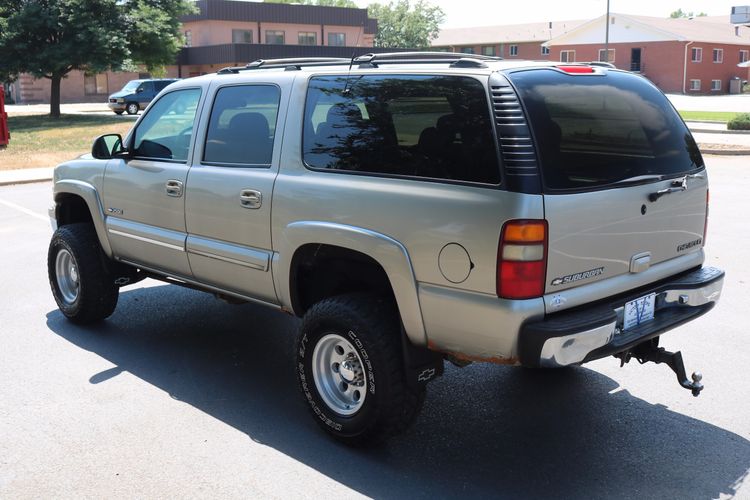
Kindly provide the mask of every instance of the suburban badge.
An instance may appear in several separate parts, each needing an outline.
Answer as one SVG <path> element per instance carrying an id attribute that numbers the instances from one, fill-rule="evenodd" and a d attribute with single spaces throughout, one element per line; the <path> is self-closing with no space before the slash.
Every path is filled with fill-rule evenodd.
<path id="1" fill-rule="evenodd" d="M 585 279 L 588 279 L 603 274 L 604 267 L 600 267 L 594 269 L 561 277 L 556 278 L 551 281 L 551 285 L 556 286 L 570 283 Z"/>

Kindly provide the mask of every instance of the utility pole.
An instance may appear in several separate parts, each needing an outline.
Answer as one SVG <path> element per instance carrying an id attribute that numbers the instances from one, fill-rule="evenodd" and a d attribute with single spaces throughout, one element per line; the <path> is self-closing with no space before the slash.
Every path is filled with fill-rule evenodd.
<path id="1" fill-rule="evenodd" d="M 605 31 L 605 62 L 609 62 L 608 59 L 609 32 L 610 20 L 610 0 L 607 0 L 606 24 Z"/>

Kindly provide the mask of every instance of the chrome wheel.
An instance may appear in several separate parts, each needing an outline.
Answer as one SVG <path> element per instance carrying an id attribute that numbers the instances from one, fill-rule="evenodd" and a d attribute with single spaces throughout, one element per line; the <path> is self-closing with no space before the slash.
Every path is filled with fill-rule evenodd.
<path id="1" fill-rule="evenodd" d="M 57 285 L 61 296 L 67 304 L 73 304 L 79 296 L 80 288 L 79 274 L 77 264 L 71 253 L 67 249 L 63 248 L 58 251 L 55 262 L 55 270 Z"/>
<path id="2" fill-rule="evenodd" d="M 330 409 L 342 416 L 348 416 L 357 412 L 362 406 L 366 397 L 367 387 L 367 382 L 360 356 L 352 344 L 342 336 L 335 334 L 327 334 L 316 344 L 312 357 L 312 372 L 317 391 L 321 398 Z"/>

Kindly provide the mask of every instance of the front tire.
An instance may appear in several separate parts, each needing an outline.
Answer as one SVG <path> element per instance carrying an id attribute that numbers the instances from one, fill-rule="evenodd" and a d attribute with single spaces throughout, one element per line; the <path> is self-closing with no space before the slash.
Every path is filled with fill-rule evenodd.
<path id="1" fill-rule="evenodd" d="M 53 235 L 50 243 L 48 255 L 48 274 L 53 295 L 61 312 L 71 321 L 81 324 L 87 324 L 105 319 L 113 313 L 117 304 L 119 291 L 101 248 L 94 228 L 89 224 L 72 224 L 58 228 Z"/>
<path id="2" fill-rule="evenodd" d="M 139 105 L 136 103 L 131 102 L 126 105 L 126 111 L 128 115 L 134 115 L 138 113 L 139 109 Z"/>
<path id="3" fill-rule="evenodd" d="M 117 115 L 122 115 L 123 113 L 123 111 L 121 110 L 117 110 L 119 111 L 115 111 L 113 112 Z"/>
<path id="4" fill-rule="evenodd" d="M 398 312 L 392 301 L 367 294 L 349 294 L 325 299 L 313 306 L 303 318 L 296 350 L 296 369 L 300 388 L 316 421 L 328 433 L 347 444 L 356 445 L 380 442 L 406 430 L 418 414 L 424 399 L 424 389 L 415 390 L 409 387 L 404 373 Z"/>

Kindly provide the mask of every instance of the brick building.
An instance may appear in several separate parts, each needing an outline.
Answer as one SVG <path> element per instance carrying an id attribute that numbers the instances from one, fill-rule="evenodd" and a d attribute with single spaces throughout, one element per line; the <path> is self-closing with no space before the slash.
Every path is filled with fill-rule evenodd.
<path id="1" fill-rule="evenodd" d="M 433 43 L 434 47 L 445 50 L 501 56 L 507 59 L 512 58 L 568 62 L 609 61 L 619 68 L 641 73 L 666 92 L 693 94 L 720 94 L 729 92 L 731 79 L 749 80 L 750 69 L 736 66 L 748 60 L 750 51 L 750 28 L 731 24 L 728 16 L 710 16 L 687 19 L 659 18 L 619 14 L 610 14 L 608 55 L 605 51 L 606 15 L 587 22 L 572 21 L 444 30 Z"/>
<path id="2" fill-rule="evenodd" d="M 197 14 L 184 17 L 181 21 L 186 46 L 181 50 L 174 65 L 167 66 L 167 77 L 188 77 L 216 71 L 223 67 L 244 64 L 257 59 L 270 59 L 284 57 L 348 57 L 378 50 L 372 48 L 378 21 L 367 17 L 367 10 L 346 8 L 264 3 L 227 0 L 200 0 L 195 3 L 200 10 Z M 108 95 L 120 89 L 130 80 L 151 77 L 144 69 L 142 72 L 109 72 L 89 75 L 79 71 L 73 71 L 61 82 L 61 103 L 84 102 L 105 102 Z M 13 87 L 13 99 L 20 104 L 48 103 L 50 96 L 50 81 L 45 79 L 35 79 L 29 75 L 21 75 Z"/>

